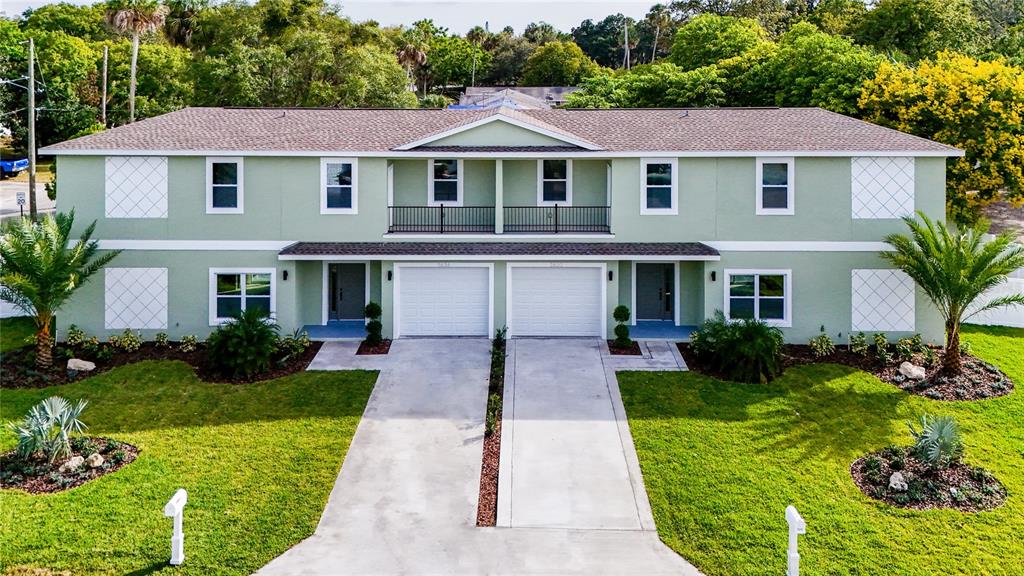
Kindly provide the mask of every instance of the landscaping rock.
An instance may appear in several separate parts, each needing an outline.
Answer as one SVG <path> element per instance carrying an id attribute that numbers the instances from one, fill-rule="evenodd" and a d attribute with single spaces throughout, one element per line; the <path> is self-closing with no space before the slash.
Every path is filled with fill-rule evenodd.
<path id="1" fill-rule="evenodd" d="M 890 477 L 888 485 L 890 489 L 895 490 L 899 492 L 903 492 L 908 489 L 908 485 L 902 473 L 898 471 L 893 473 Z"/>
<path id="2" fill-rule="evenodd" d="M 902 362 L 899 367 L 900 374 L 911 380 L 924 380 L 926 377 L 926 372 L 925 368 L 917 366 L 909 362 Z"/>
<path id="3" fill-rule="evenodd" d="M 88 372 L 94 370 L 96 367 L 95 363 L 77 358 L 70 358 L 67 363 L 67 370 L 70 370 L 78 372 Z"/>
<path id="4" fill-rule="evenodd" d="M 97 468 L 101 466 L 104 462 L 104 457 L 98 453 L 94 453 L 88 457 L 85 461 L 86 465 L 90 468 Z"/>
<path id="5" fill-rule="evenodd" d="M 85 459 L 80 456 L 73 456 L 60 466 L 58 470 L 61 473 L 68 473 L 77 471 L 84 463 Z"/>

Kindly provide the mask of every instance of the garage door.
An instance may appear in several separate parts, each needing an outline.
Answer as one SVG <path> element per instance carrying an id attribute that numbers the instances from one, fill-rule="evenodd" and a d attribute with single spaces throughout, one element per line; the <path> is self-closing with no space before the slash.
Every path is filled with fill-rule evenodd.
<path id="1" fill-rule="evenodd" d="M 399 336 L 489 336 L 490 273 L 488 267 L 437 267 L 397 266 L 398 287 L 397 304 Z"/>
<path id="2" fill-rule="evenodd" d="M 601 267 L 532 267 L 510 266 L 509 323 L 509 333 L 519 336 L 602 336 L 605 316 L 602 304 L 603 277 Z"/>

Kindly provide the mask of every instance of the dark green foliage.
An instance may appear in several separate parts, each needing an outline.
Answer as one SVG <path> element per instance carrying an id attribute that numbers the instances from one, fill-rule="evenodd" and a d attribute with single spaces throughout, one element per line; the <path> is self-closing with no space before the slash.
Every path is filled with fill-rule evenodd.
<path id="1" fill-rule="evenodd" d="M 773 380 L 781 371 L 783 336 L 781 331 L 758 320 L 748 319 L 737 321 L 728 321 L 721 311 L 716 311 L 714 318 L 706 320 L 699 330 L 691 336 L 691 347 L 702 363 L 736 381 L 754 383 Z"/>
<path id="2" fill-rule="evenodd" d="M 500 395 L 496 394 L 491 394 L 488 398 L 486 418 L 485 419 L 485 435 L 489 436 L 496 431 L 498 417 L 502 409 L 502 399 Z"/>
<path id="3" fill-rule="evenodd" d="M 368 345 L 373 346 L 380 344 L 383 340 L 382 335 L 383 326 L 379 319 L 382 314 L 382 309 L 380 305 L 375 302 L 369 302 L 364 309 L 364 316 L 370 320 L 366 325 L 367 336 L 365 341 Z"/>
<path id="4" fill-rule="evenodd" d="M 628 307 L 624 305 L 619 305 L 614 309 L 613 313 L 613 317 L 615 321 L 620 323 L 624 323 L 629 321 L 631 317 L 631 313 Z"/>
<path id="5" fill-rule="evenodd" d="M 623 305 L 618 305 L 613 312 L 613 317 L 617 324 L 614 329 L 615 338 L 613 344 L 617 348 L 628 348 L 632 346 L 632 342 L 630 335 L 629 327 L 626 323 L 630 320 L 631 314 L 629 308 Z"/>
<path id="6" fill-rule="evenodd" d="M 508 326 L 503 326 L 505 327 L 500 328 L 495 331 L 495 335 L 492 341 L 492 345 L 496 348 L 500 348 L 504 350 L 506 343 Z"/>
<path id="7" fill-rule="evenodd" d="M 246 378 L 265 372 L 270 369 L 273 356 L 277 350 L 278 334 L 279 326 L 270 320 L 264 311 L 251 307 L 221 326 L 209 336 L 206 342 L 209 360 L 212 366 L 224 376 L 235 378 L 241 377 Z"/>

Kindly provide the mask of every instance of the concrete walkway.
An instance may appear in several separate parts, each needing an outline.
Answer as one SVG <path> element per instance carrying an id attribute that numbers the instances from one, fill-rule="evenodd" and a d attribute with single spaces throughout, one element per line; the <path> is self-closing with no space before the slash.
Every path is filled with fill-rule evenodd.
<path id="1" fill-rule="evenodd" d="M 350 343 L 326 343 L 311 368 L 339 369 L 380 367 L 381 373 L 315 534 L 265 566 L 259 574 L 446 574 L 653 574 L 692 575 L 700 573 L 661 543 L 654 532 L 647 530 L 552 528 L 476 528 L 475 522 L 489 359 L 487 340 L 453 339 L 421 340 L 397 340 L 387 357 L 355 357 Z M 528 494 L 519 493 L 518 499 L 527 500 Z"/>

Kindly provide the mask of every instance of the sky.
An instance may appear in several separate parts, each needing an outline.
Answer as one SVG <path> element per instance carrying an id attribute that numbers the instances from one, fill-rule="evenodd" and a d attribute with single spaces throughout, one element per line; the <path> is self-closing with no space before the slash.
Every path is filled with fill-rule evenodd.
<path id="1" fill-rule="evenodd" d="M 462 34 L 474 26 L 489 23 L 490 30 L 497 31 L 510 25 L 520 34 L 529 22 L 545 21 L 566 32 L 587 18 L 599 20 L 610 14 L 621 13 L 636 19 L 642 18 L 657 0 L 620 0 L 603 2 L 588 0 L 521 0 L 517 1 L 499 0 L 346 0 L 340 2 L 343 13 L 356 21 L 375 20 L 385 26 L 411 23 L 424 18 L 434 19 L 435 24 L 446 27 L 452 32 Z M 0 0 L 0 11 L 11 17 L 30 7 L 39 7 L 59 0 Z M 91 0 L 69 0 L 76 4 L 92 4 Z"/>

